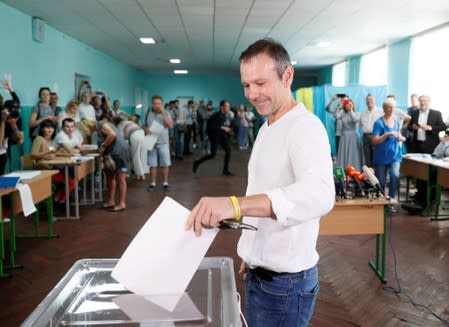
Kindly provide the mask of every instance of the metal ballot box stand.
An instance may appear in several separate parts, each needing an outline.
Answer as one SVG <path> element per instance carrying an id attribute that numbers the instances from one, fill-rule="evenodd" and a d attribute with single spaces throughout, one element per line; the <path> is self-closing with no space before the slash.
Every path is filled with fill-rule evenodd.
<path id="1" fill-rule="evenodd" d="M 74 265 L 31 314 L 22 325 L 27 327 L 90 326 L 118 326 L 122 327 L 141 326 L 214 326 L 241 327 L 232 258 L 224 257 L 207 257 L 203 260 L 174 311 L 170 312 L 144 298 L 131 293 L 111 277 L 111 273 L 119 259 L 86 259 L 77 261 Z"/>

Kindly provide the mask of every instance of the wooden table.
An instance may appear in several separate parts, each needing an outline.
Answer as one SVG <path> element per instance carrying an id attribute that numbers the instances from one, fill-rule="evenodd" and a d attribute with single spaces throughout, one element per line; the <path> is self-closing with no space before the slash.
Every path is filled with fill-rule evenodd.
<path id="1" fill-rule="evenodd" d="M 358 198 L 350 200 L 346 199 L 338 200 L 331 212 L 321 218 L 319 235 L 326 236 L 376 234 L 376 255 L 375 262 L 369 261 L 369 265 L 382 282 L 386 282 L 385 278 L 386 258 L 386 219 L 387 215 L 386 206 L 389 204 L 396 204 L 397 200 L 387 200 L 382 198 L 374 200 L 370 200 L 366 198 Z"/>
<path id="2" fill-rule="evenodd" d="M 432 220 L 449 220 L 449 214 L 440 214 L 441 197 L 442 187 L 449 188 L 449 162 L 440 161 L 436 164 L 437 168 L 437 178 L 436 195 L 436 199 L 434 215 Z"/>
<path id="3" fill-rule="evenodd" d="M 42 170 L 39 175 L 31 179 L 23 180 L 22 183 L 27 184 L 30 188 L 32 195 L 33 203 L 36 204 L 45 200 L 47 209 L 47 234 L 43 236 L 40 232 L 38 210 L 34 216 L 36 231 L 34 235 L 27 235 L 24 237 L 43 238 L 53 238 L 58 236 L 53 233 L 53 214 L 52 191 L 52 182 L 51 177 L 59 172 L 56 170 Z M 23 211 L 22 204 L 19 192 L 16 188 L 10 188 L 6 189 L 0 189 L 0 221 L 3 221 L 2 203 L 1 198 L 6 195 L 10 196 L 11 215 L 9 225 L 9 239 L 10 261 L 9 268 L 13 268 L 22 267 L 15 264 L 16 239 L 15 216 Z M 9 276 L 3 272 L 3 259 L 5 258 L 3 228 L 3 223 L 0 223 L 0 277 L 4 277 Z"/>
<path id="4" fill-rule="evenodd" d="M 40 163 L 56 166 L 63 166 L 64 168 L 65 181 L 66 203 L 66 216 L 57 218 L 58 219 L 80 219 L 79 212 L 79 181 L 83 180 L 86 176 L 91 175 L 92 177 L 91 185 L 93 197 L 94 197 L 94 181 L 95 163 L 93 157 L 88 160 L 81 160 L 73 159 L 66 157 L 56 157 L 55 159 L 47 160 L 41 160 Z M 74 168 L 74 180 L 75 184 L 74 195 L 74 205 L 75 215 L 73 216 L 70 215 L 69 171 L 70 166 Z"/>

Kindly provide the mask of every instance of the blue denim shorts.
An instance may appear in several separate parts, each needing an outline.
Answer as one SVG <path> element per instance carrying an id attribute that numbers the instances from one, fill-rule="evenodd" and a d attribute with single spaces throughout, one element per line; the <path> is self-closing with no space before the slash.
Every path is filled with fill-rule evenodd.
<path id="1" fill-rule="evenodd" d="M 303 327 L 307 326 L 313 314 L 317 295 L 319 290 L 318 272 L 317 265 L 311 268 L 297 273 L 274 273 L 267 270 L 258 268 L 254 269 L 249 269 L 245 280 L 246 314 L 248 325 L 252 327 L 267 327 L 271 326 L 290 327 Z"/>
<path id="2" fill-rule="evenodd" d="M 148 166 L 153 167 L 169 167 L 171 164 L 171 162 L 169 144 L 155 144 L 154 148 L 152 150 L 148 151 L 147 162 Z"/>

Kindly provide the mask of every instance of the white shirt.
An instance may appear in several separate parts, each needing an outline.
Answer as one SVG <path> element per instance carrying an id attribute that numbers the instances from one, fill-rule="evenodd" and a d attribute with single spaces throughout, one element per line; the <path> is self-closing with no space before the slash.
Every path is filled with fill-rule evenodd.
<path id="1" fill-rule="evenodd" d="M 258 231 L 243 231 L 237 249 L 240 257 L 252 267 L 261 267 L 278 272 L 298 272 L 313 267 L 319 258 L 316 248 L 320 217 L 329 212 L 334 205 L 335 195 L 330 147 L 326 130 L 318 118 L 307 110 L 302 103 L 270 125 L 264 123 L 260 130 L 254 145 L 248 167 L 248 178 L 247 195 L 265 194 L 270 198 L 277 220 L 269 218 L 244 217 L 244 222 L 256 226 Z"/>
<path id="2" fill-rule="evenodd" d="M 73 133 L 71 138 L 62 130 L 58 133 L 53 141 L 54 146 L 58 148 L 64 144 L 67 144 L 73 148 L 79 146 L 83 143 L 83 139 L 80 133 L 80 132 L 75 129 Z"/>
<path id="3" fill-rule="evenodd" d="M 427 124 L 428 114 L 428 110 L 425 112 L 424 113 L 421 109 L 419 113 L 418 122 L 419 126 L 422 126 Z M 426 139 L 426 137 L 424 129 L 420 127 L 417 131 L 417 140 L 420 141 L 425 141 Z"/>
<path id="4" fill-rule="evenodd" d="M 360 122 L 363 133 L 371 133 L 373 132 L 373 128 L 375 121 L 384 115 L 384 113 L 382 109 L 375 107 L 371 110 L 371 111 L 367 109 L 361 112 L 360 117 Z"/>
<path id="5" fill-rule="evenodd" d="M 96 121 L 96 118 L 95 111 L 92 105 L 89 104 L 87 105 L 82 102 L 79 105 L 79 114 L 81 119 L 85 118 Z"/>

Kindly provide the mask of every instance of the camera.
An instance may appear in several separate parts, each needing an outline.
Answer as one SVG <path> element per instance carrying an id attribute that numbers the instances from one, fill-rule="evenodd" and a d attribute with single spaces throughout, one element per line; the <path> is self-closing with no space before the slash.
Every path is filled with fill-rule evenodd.
<path id="1" fill-rule="evenodd" d="M 338 93 L 335 95 L 339 98 L 345 98 L 348 96 L 346 94 L 342 93 Z"/>
<path id="2" fill-rule="evenodd" d="M 17 101 L 13 100 L 8 100 L 4 102 L 4 109 L 7 109 L 9 114 L 9 117 L 12 118 L 19 118 L 20 114 L 20 105 Z"/>
<path id="3" fill-rule="evenodd" d="M 446 128 L 445 133 L 446 136 L 449 136 L 449 128 Z"/>

